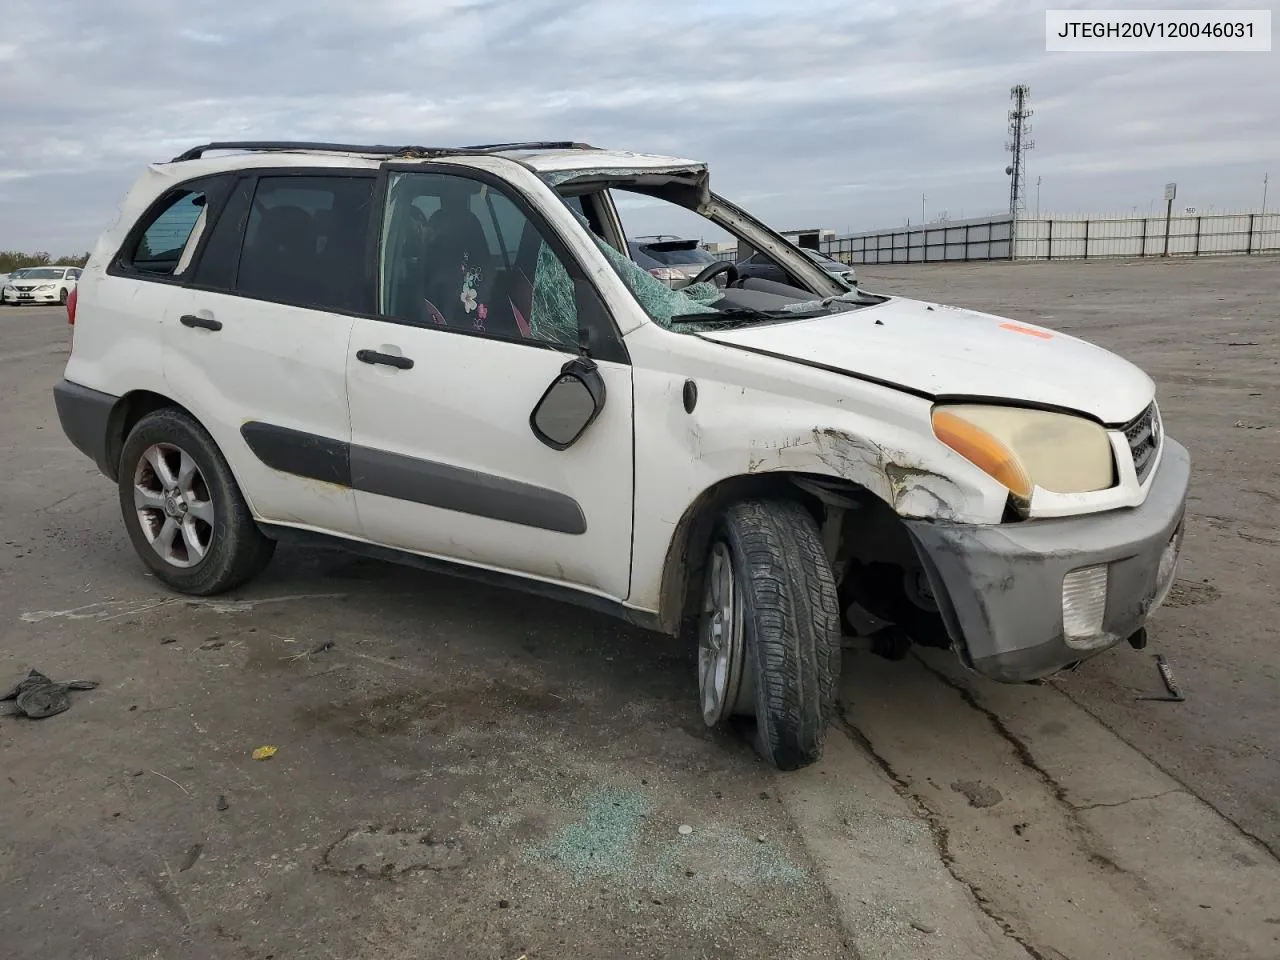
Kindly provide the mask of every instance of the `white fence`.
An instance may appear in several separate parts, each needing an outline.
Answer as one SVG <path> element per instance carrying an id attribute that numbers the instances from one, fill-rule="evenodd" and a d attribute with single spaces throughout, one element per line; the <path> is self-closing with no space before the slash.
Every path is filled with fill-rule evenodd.
<path id="1" fill-rule="evenodd" d="M 823 253 L 850 264 L 881 264 L 948 261 L 1007 260 L 1011 255 L 1011 221 L 1006 216 L 942 222 L 888 230 L 871 231 L 829 238 L 820 245 Z"/>
<path id="2" fill-rule="evenodd" d="M 1017 220 L 1013 258 L 1034 260 L 1243 255 L 1280 252 L 1280 213 L 1245 212 L 1214 214 L 1176 214 L 1168 218 L 1161 216 L 1049 216 Z"/>
<path id="3" fill-rule="evenodd" d="M 1280 252 L 1280 212 L 1176 214 L 1172 216 L 1084 215 L 1019 218 L 1015 226 L 1007 215 L 870 231 L 822 239 L 821 252 L 852 265 L 1001 260 L 1036 260 L 1245 255 Z M 717 252 L 718 259 L 737 260 L 735 250 Z"/>

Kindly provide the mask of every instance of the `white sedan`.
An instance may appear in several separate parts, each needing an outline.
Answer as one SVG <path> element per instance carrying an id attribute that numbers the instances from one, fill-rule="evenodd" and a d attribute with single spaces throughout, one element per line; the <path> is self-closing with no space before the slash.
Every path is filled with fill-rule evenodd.
<path id="1" fill-rule="evenodd" d="M 27 268 L 19 278 L 10 278 L 0 292 L 0 301 L 7 305 L 50 303 L 65 304 L 71 292 L 75 290 L 82 271 L 77 267 L 50 266 Z"/>

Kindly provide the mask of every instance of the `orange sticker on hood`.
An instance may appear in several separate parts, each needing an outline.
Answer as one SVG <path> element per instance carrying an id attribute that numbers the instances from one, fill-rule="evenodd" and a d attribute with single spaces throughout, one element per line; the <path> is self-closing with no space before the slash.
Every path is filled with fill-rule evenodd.
<path id="1" fill-rule="evenodd" d="M 1054 335 L 1046 331 L 1025 327 L 1015 323 L 1009 322 L 1000 324 L 1000 328 L 1014 332 L 1033 336 L 1044 339 L 1052 339 Z"/>

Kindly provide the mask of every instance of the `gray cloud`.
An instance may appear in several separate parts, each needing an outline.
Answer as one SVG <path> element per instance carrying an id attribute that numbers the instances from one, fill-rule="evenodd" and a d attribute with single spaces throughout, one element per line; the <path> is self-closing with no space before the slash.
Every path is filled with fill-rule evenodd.
<path id="1" fill-rule="evenodd" d="M 568 138 L 709 160 L 716 188 L 777 224 L 867 228 L 919 218 L 922 192 L 930 212 L 975 215 L 1007 204 L 1004 145 L 1008 89 L 1019 81 L 1032 85 L 1036 147 L 1028 159 L 1032 177 L 1043 177 L 1042 205 L 1060 211 L 1145 208 L 1167 179 L 1177 179 L 1186 202 L 1240 207 L 1258 204 L 1263 170 L 1280 166 L 1280 71 L 1272 54 L 1051 55 L 1044 51 L 1044 6 L 1011 0 L 919 0 L 910 4 L 779 3 L 774 0 L 364 0 L 273 0 L 269 3 L 188 3 L 178 13 L 168 0 L 10 0 L 0 31 L 0 247 L 88 248 L 140 167 L 205 140 L 259 137 L 444 144 L 530 138 Z M 640 229 L 660 229 L 659 211 L 644 206 L 630 212 Z"/>

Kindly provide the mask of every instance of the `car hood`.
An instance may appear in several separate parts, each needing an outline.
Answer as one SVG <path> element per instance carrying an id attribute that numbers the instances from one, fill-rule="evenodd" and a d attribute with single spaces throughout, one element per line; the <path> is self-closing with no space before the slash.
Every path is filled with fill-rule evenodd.
<path id="1" fill-rule="evenodd" d="M 1144 372 L 1118 355 L 1064 333 L 980 312 L 910 299 L 890 298 L 882 303 L 816 318 L 699 334 L 717 342 L 839 371 L 939 399 L 988 398 L 1079 411 L 1109 425 L 1124 424 L 1136 417 L 1154 399 L 1155 385 Z"/>

